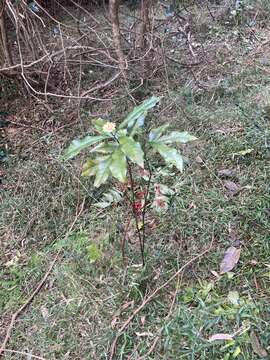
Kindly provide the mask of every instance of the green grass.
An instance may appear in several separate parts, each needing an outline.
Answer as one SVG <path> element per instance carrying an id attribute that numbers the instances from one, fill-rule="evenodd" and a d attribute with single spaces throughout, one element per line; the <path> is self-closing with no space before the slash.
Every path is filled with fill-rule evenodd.
<path id="1" fill-rule="evenodd" d="M 246 47 L 241 45 L 235 48 L 235 59 L 229 54 L 224 55 L 229 62 L 221 66 L 218 60 L 195 71 L 208 72 L 210 79 L 217 83 L 221 74 L 224 79 L 218 86 L 202 91 L 193 83 L 184 89 L 174 81 L 173 90 L 164 97 L 159 109 L 150 117 L 151 125 L 171 121 L 173 127 L 188 131 L 200 138 L 196 144 L 182 149 L 190 162 L 184 173 L 160 179 L 171 186 L 177 186 L 179 192 L 165 216 L 150 215 L 155 218 L 156 228 L 147 232 L 147 263 L 145 268 L 130 266 L 125 270 L 121 259 L 119 226 L 128 219 L 125 205 L 99 212 L 92 204 L 101 197 L 101 192 L 93 189 L 91 179 L 80 179 L 80 159 L 67 164 L 62 164 L 56 159 L 66 143 L 80 130 L 74 128 L 60 133 L 56 132 L 42 137 L 33 130 L 18 153 L 15 145 L 3 167 L 8 176 L 2 182 L 12 187 L 3 191 L 0 207 L 1 266 L 0 275 L 0 310 L 5 327 L 12 313 L 24 303 L 47 270 L 56 253 L 60 248 L 61 254 L 47 282 L 33 301 L 19 317 L 12 332 L 7 348 L 42 356 L 47 359 L 108 359 L 110 346 L 121 325 L 141 303 L 142 299 L 163 283 L 187 261 L 203 251 L 213 239 L 212 251 L 189 267 L 179 278 L 164 289 L 135 317 L 118 340 L 115 359 L 138 359 L 146 354 L 146 359 L 233 359 L 246 360 L 261 359 L 252 347 L 250 336 L 255 332 L 263 348 L 270 354 L 269 269 L 270 246 L 269 233 L 270 194 L 269 190 L 270 158 L 269 154 L 270 138 L 269 118 L 266 109 L 270 102 L 268 94 L 270 83 L 267 73 L 256 67 L 256 62 L 244 68 Z M 241 255 L 239 263 L 230 276 L 215 277 L 212 271 L 219 271 L 219 265 L 226 250 L 231 244 L 228 236 L 232 227 L 241 241 Z M 231 179 L 239 184 L 240 191 L 231 197 L 217 171 L 224 168 L 235 169 L 236 176 Z M 237 333 L 233 342 L 207 342 L 208 337 L 215 333 Z M 238 35 L 225 29 L 223 24 L 216 24 L 222 41 L 236 39 Z M 140 256 L 136 243 L 127 250 L 131 266 L 140 262 Z M 111 112 L 119 119 L 131 105 L 114 102 Z M 232 304 L 228 299 L 229 291 L 238 291 L 240 304 Z M 91 262 L 93 245 L 101 249 L 96 262 Z M 24 359 L 27 357 L 5 352 L 5 359 Z M 84 201 L 84 207 L 71 232 L 68 231 Z M 179 83 L 192 81 L 190 74 L 182 74 Z M 251 153 L 243 156 L 234 154 L 251 148 Z M 216 41 L 216 34 L 208 37 L 209 43 Z M 243 24 L 242 32 L 250 41 Z"/>

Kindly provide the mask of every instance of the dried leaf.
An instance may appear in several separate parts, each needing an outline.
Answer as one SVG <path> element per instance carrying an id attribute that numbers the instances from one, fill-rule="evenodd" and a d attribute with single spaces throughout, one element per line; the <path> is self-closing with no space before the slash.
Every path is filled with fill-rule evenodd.
<path id="1" fill-rule="evenodd" d="M 213 274 L 211 275 L 214 275 L 218 280 L 220 277 L 220 276 L 216 271 L 212 270 L 209 271 Z"/>
<path id="2" fill-rule="evenodd" d="M 233 169 L 221 169 L 217 171 L 218 176 L 223 177 L 235 177 L 236 175 L 236 171 Z"/>
<path id="3" fill-rule="evenodd" d="M 239 305 L 239 293 L 236 291 L 229 291 L 228 298 L 229 302 L 230 302 L 234 305 Z"/>
<path id="4" fill-rule="evenodd" d="M 244 156 L 248 154 L 249 154 L 255 150 L 252 148 L 248 149 L 247 149 L 231 154 L 234 156 Z"/>
<path id="5" fill-rule="evenodd" d="M 207 340 L 211 341 L 222 340 L 233 340 L 233 336 L 229 334 L 223 333 L 218 333 L 213 335 Z"/>
<path id="6" fill-rule="evenodd" d="M 119 318 L 118 317 L 114 317 L 112 321 L 111 322 L 111 328 L 114 329 L 119 321 Z"/>
<path id="7" fill-rule="evenodd" d="M 269 355 L 268 354 L 265 349 L 261 346 L 260 342 L 255 332 L 253 331 L 251 331 L 250 335 L 250 339 L 253 351 L 260 357 L 265 358 Z"/>
<path id="8" fill-rule="evenodd" d="M 128 302 L 127 302 L 122 305 L 121 308 L 123 310 L 127 309 L 129 307 L 134 305 L 134 301 L 133 300 Z"/>
<path id="9" fill-rule="evenodd" d="M 230 191 L 231 193 L 235 193 L 239 190 L 239 186 L 234 182 L 229 180 L 224 180 L 224 182 L 223 182 L 226 189 Z"/>
<path id="10" fill-rule="evenodd" d="M 235 267 L 239 260 L 240 256 L 241 249 L 237 249 L 236 247 L 232 246 L 228 248 L 220 265 L 220 274 L 228 273 L 229 272 Z"/>
<path id="11" fill-rule="evenodd" d="M 239 246 L 241 242 L 240 239 L 235 230 L 230 230 L 228 237 L 228 239 L 231 243 L 232 245 L 237 247 L 238 246 Z"/>
<path id="12" fill-rule="evenodd" d="M 49 316 L 49 312 L 47 308 L 44 306 L 42 306 L 41 309 L 41 313 L 44 320 L 47 320 Z"/>
<path id="13" fill-rule="evenodd" d="M 146 318 L 146 316 L 142 316 L 140 319 L 140 322 L 142 326 L 144 326 Z"/>
<path id="14" fill-rule="evenodd" d="M 148 336 L 153 337 L 154 336 L 153 333 L 149 332 L 141 332 L 143 333 L 136 332 L 135 334 L 139 337 L 147 337 Z"/>
<path id="15" fill-rule="evenodd" d="M 198 164 L 203 165 L 204 163 L 203 159 L 199 156 L 198 155 L 195 159 L 195 160 Z"/>

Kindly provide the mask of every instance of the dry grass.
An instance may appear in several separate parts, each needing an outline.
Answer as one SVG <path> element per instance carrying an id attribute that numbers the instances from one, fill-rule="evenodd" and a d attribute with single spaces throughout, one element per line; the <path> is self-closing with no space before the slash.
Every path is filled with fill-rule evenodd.
<path id="1" fill-rule="evenodd" d="M 200 139 L 196 146 L 186 147 L 185 153 L 191 161 L 184 174 L 162 179 L 169 185 L 178 184 L 180 190 L 167 214 L 157 220 L 157 227 L 147 235 L 147 264 L 145 269 L 131 266 L 124 270 L 121 259 L 119 226 L 126 220 L 125 208 L 121 206 L 98 213 L 93 204 L 102 194 L 94 189 L 90 179 L 83 180 L 79 177 L 81 158 L 67 165 L 58 161 L 59 154 L 71 138 L 89 130 L 89 105 L 83 105 L 79 125 L 73 123 L 77 118 L 76 105 L 63 103 L 62 109 L 52 113 L 36 103 L 13 114 L 10 125 L 4 128 L 8 146 L 8 158 L 3 163 L 3 172 L 0 217 L 1 259 L 0 282 L 1 340 L 11 315 L 28 298 L 48 268 L 56 252 L 61 249 L 61 256 L 44 287 L 18 319 L 12 332 L 8 348 L 49 359 L 108 359 L 110 346 L 121 325 L 141 303 L 142 299 L 163 283 L 187 261 L 202 251 L 213 238 L 213 247 L 210 253 L 192 266 L 180 277 L 163 291 L 134 318 L 117 343 L 117 359 L 139 359 L 146 354 L 146 359 L 231 359 L 238 346 L 242 350 L 237 359 L 259 359 L 251 345 L 251 330 L 255 331 L 263 348 L 270 353 L 269 312 L 269 257 L 269 118 L 264 109 L 268 104 L 269 86 L 268 65 L 260 60 L 264 53 L 267 28 L 260 26 L 264 19 L 261 12 L 252 33 L 256 35 L 255 40 L 245 22 L 228 26 L 223 21 L 211 22 L 207 8 L 195 27 L 208 22 L 212 30 L 205 35 L 204 49 L 207 55 L 191 72 L 171 64 L 169 68 L 169 91 L 156 83 L 137 95 L 143 97 L 152 92 L 165 95 L 160 107 L 148 120 L 151 125 L 170 121 L 174 127 L 190 131 Z M 231 245 L 230 235 L 232 228 L 240 239 L 242 249 L 240 262 L 233 275 L 216 278 L 211 271 L 217 271 L 225 250 Z M 91 112 L 119 119 L 132 105 L 129 98 L 125 102 L 116 100 L 105 106 L 91 104 Z M 217 171 L 223 168 L 236 170 L 234 180 L 242 188 L 235 196 L 230 195 Z M 233 344 L 226 348 L 220 343 L 209 344 L 205 339 L 215 332 L 231 332 L 240 331 Z M 102 259 L 93 265 L 90 261 L 87 247 L 94 242 L 100 243 L 103 253 Z M 231 304 L 227 297 L 230 290 L 237 290 L 241 300 L 239 307 Z M 139 261 L 139 254 L 130 247 L 128 254 L 133 264 Z M 24 355 L 5 353 L 5 359 L 25 359 Z M 83 208 L 70 235 L 66 235 L 83 203 Z M 245 156 L 232 155 L 246 149 L 254 149 Z M 202 34 L 193 33 L 195 40 L 200 41 Z"/>

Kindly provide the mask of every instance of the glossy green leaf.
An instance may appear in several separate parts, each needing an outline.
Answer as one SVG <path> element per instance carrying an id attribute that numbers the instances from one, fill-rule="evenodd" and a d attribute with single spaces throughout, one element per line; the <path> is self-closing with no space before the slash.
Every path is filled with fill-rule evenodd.
<path id="1" fill-rule="evenodd" d="M 127 134 L 127 129 L 120 129 L 122 130 L 118 130 L 116 134 L 116 135 L 118 138 L 122 136 L 126 136 Z"/>
<path id="2" fill-rule="evenodd" d="M 120 125 L 119 128 L 121 129 L 126 127 L 129 128 L 133 127 L 133 126 L 135 123 L 135 121 L 143 116 L 147 113 L 147 111 L 154 107 L 158 102 L 161 99 L 157 98 L 159 97 L 153 96 L 152 97 L 146 100 L 141 104 L 138 106 L 134 107 L 134 108 L 128 115 Z"/>
<path id="3" fill-rule="evenodd" d="M 157 143 L 155 144 L 154 145 L 154 149 L 158 151 L 161 156 L 162 156 L 166 163 L 171 164 L 177 167 L 177 169 L 181 171 L 182 173 L 184 164 L 183 158 L 179 152 L 175 149 L 173 149 L 164 144 Z"/>
<path id="4" fill-rule="evenodd" d="M 88 136 L 84 137 L 86 138 L 73 140 L 70 145 L 64 152 L 62 158 L 63 160 L 67 160 L 72 158 L 79 154 L 82 150 L 90 146 L 95 144 L 104 139 L 108 138 L 108 136 L 106 135 L 100 135 L 98 136 Z"/>
<path id="5" fill-rule="evenodd" d="M 127 162 L 125 154 L 120 150 L 122 149 L 117 149 L 112 155 L 112 161 L 110 166 L 110 170 L 113 176 L 121 182 L 125 182 L 126 180 L 127 166 Z"/>
<path id="6" fill-rule="evenodd" d="M 149 134 L 149 140 L 150 142 L 158 140 L 162 134 L 163 134 L 165 130 L 166 131 L 169 126 L 168 122 L 167 124 L 165 124 L 157 128 L 152 129 Z"/>
<path id="7" fill-rule="evenodd" d="M 97 165 L 96 174 L 94 185 L 95 187 L 99 187 L 101 184 L 105 183 L 108 178 L 110 174 L 110 166 L 112 161 L 112 157 L 110 156 L 108 157 L 106 157 L 100 160 L 99 161 Z"/>
<path id="8" fill-rule="evenodd" d="M 144 126 L 145 117 L 144 115 L 140 117 L 135 121 L 135 122 L 130 133 L 131 134 L 129 135 L 133 137 L 136 133 L 138 133 L 143 126 Z"/>
<path id="9" fill-rule="evenodd" d="M 92 122 L 93 125 L 96 130 L 100 133 L 104 133 L 103 128 L 104 125 L 107 121 L 101 118 L 96 118 L 98 119 L 93 119 Z"/>
<path id="10" fill-rule="evenodd" d="M 121 145 L 121 149 L 124 154 L 132 161 L 137 164 L 141 167 L 144 167 L 144 154 L 140 144 L 133 139 L 133 138 L 125 136 L 119 137 L 119 141 Z"/>
<path id="11" fill-rule="evenodd" d="M 88 176 L 92 176 L 96 174 L 97 168 L 97 162 L 94 160 L 90 159 L 83 165 L 82 169 L 82 173 L 81 175 L 85 177 Z"/>
<path id="12" fill-rule="evenodd" d="M 159 138 L 158 142 L 161 142 L 166 144 L 177 143 L 182 143 L 184 144 L 188 142 L 193 141 L 197 139 L 195 136 L 191 135 L 187 132 L 182 132 L 174 131 L 166 135 L 165 135 Z"/>
<path id="13" fill-rule="evenodd" d="M 96 146 L 93 148 L 92 148 L 90 152 L 95 152 L 103 154 L 110 154 L 114 152 L 115 150 L 119 145 L 119 144 L 111 142 L 112 143 L 101 143 Z"/>

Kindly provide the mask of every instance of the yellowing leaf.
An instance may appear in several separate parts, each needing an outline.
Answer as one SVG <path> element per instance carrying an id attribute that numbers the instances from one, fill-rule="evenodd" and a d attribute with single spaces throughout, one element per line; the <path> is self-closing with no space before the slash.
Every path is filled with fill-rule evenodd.
<path id="1" fill-rule="evenodd" d="M 101 258 L 102 257 L 102 253 L 97 244 L 93 243 L 87 247 L 88 259 L 89 259 L 91 263 L 95 262 Z"/>
<path id="2" fill-rule="evenodd" d="M 85 177 L 86 176 L 91 176 L 95 175 L 97 168 L 97 162 L 93 160 L 89 159 L 83 166 L 82 169 L 82 173 L 81 175 Z"/>
<path id="3" fill-rule="evenodd" d="M 238 356 L 241 352 L 241 350 L 239 346 L 235 349 L 235 350 L 233 354 L 233 358 L 239 357 Z"/>

